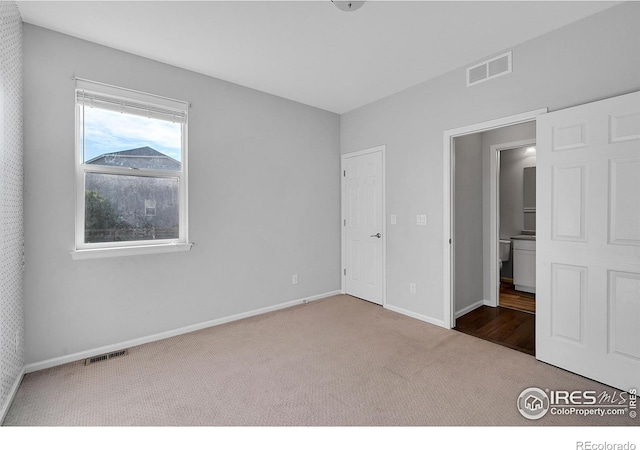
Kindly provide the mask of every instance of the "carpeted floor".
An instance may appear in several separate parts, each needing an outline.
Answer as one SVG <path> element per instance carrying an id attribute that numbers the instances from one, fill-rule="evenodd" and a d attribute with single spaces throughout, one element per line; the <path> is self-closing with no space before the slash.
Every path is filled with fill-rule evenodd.
<path id="1" fill-rule="evenodd" d="M 640 421 L 624 417 L 546 416 L 536 421 L 524 419 L 515 407 L 521 390 L 530 387 L 568 390 L 589 389 L 600 391 L 613 389 L 537 361 L 531 356 L 450 330 L 446 330 L 387 310 L 359 299 L 342 295 L 132 348 L 128 355 L 87 366 L 77 362 L 25 375 L 3 425 L 125 426 L 130 425 L 305 425 L 419 425 L 639 425 Z"/>

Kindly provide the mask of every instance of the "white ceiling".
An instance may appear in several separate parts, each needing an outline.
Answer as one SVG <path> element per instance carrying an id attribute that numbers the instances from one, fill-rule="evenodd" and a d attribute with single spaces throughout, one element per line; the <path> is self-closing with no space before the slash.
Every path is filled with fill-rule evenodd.
<path id="1" fill-rule="evenodd" d="M 482 1 L 368 1 L 357 11 L 343 12 L 329 1 L 178 1 L 105 1 L 33 1 L 17 2 L 23 21 L 67 34 L 338 113 L 343 113 L 503 50 L 615 5 L 620 2 Z M 518 62 L 514 54 L 514 68 Z"/>

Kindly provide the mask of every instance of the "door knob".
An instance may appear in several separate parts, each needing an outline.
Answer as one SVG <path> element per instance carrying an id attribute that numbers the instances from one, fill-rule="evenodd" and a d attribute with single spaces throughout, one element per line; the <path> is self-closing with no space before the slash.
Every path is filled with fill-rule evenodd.
<path id="1" fill-rule="evenodd" d="M 377 234 L 372 235 L 369 237 L 374 237 L 381 238 L 381 233 L 377 233 Z"/>

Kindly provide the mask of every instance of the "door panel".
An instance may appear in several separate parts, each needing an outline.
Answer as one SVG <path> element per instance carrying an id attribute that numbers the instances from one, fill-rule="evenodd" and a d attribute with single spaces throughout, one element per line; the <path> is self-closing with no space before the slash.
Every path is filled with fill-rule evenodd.
<path id="1" fill-rule="evenodd" d="M 562 240 L 585 241 L 586 238 L 585 233 L 586 228 L 585 219 L 585 198 L 586 164 L 582 163 L 578 164 L 574 164 L 555 166 L 553 172 L 553 185 L 554 195 L 552 199 L 553 203 L 553 238 L 556 240 Z"/>
<path id="2" fill-rule="evenodd" d="M 383 259 L 382 250 L 383 246 L 382 175 L 382 151 L 344 158 L 345 195 L 344 203 L 345 263 L 345 292 L 351 295 L 371 301 L 378 304 L 382 304 L 383 298 Z"/>
<path id="3" fill-rule="evenodd" d="M 539 116 L 537 123 L 537 277 L 536 357 L 543 361 L 627 391 L 640 384 L 640 93 L 634 93 Z"/>
<path id="4" fill-rule="evenodd" d="M 557 338 L 566 339 L 583 345 L 584 327 L 585 318 L 584 318 L 586 294 L 586 267 L 558 264 L 552 264 L 552 277 L 551 316 L 552 320 L 551 327 L 551 335 Z"/>
<path id="5" fill-rule="evenodd" d="M 640 303 L 637 298 L 640 292 L 640 274 L 609 271 L 610 280 L 609 303 L 610 322 L 609 331 L 609 340 L 611 352 L 620 356 L 640 361 L 640 328 L 638 320 L 640 316 Z"/>
<path id="6" fill-rule="evenodd" d="M 637 213 L 637 206 L 640 194 L 640 178 L 638 174 L 640 170 L 640 157 L 612 159 L 610 163 L 610 199 L 611 213 L 609 219 L 610 243 L 624 245 L 640 245 L 640 217 Z"/>

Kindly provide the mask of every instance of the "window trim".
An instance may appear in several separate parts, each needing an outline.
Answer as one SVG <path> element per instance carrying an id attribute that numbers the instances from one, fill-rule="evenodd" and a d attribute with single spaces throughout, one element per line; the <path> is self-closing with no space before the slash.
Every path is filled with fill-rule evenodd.
<path id="1" fill-rule="evenodd" d="M 127 256 L 178 252 L 189 251 L 194 243 L 170 243 L 168 244 L 140 245 L 132 246 L 124 246 L 112 248 L 105 248 L 83 249 L 70 252 L 71 256 L 73 260 L 80 260 L 110 257 Z"/>
<path id="2" fill-rule="evenodd" d="M 70 252 L 73 260 L 120 256 L 124 256 L 182 251 L 189 251 L 192 245 L 188 239 L 188 153 L 187 149 L 188 123 L 188 103 L 177 100 L 83 79 L 75 78 L 76 84 L 74 91 L 75 99 L 75 160 L 76 182 L 75 233 L 75 249 Z M 180 107 L 184 112 L 183 116 L 177 121 L 181 123 L 181 171 L 94 165 L 87 164 L 84 160 L 84 147 L 83 110 L 85 106 L 78 101 L 78 92 L 82 90 L 130 100 L 138 104 L 143 103 L 176 109 Z M 179 214 L 178 239 L 166 239 L 89 243 L 85 243 L 85 178 L 87 173 L 113 174 L 118 175 L 178 179 L 179 193 Z"/>

